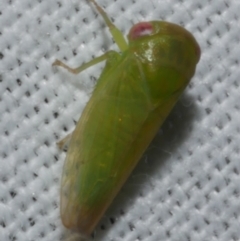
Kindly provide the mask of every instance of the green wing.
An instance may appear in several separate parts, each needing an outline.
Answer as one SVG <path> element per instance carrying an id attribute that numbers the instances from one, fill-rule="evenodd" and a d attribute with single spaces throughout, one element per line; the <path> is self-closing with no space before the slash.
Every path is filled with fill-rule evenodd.
<path id="1" fill-rule="evenodd" d="M 68 227 L 74 227 L 81 231 L 89 233 L 113 199 L 135 166 L 174 104 L 177 98 L 174 95 L 167 99 L 165 97 L 156 104 L 152 101 L 148 87 L 148 79 L 143 73 L 141 63 L 134 57 L 128 56 L 120 61 L 116 61 L 110 68 L 106 68 L 100 78 L 92 97 L 88 103 L 73 134 L 68 152 L 63 175 L 61 201 L 61 211 L 64 224 Z"/>

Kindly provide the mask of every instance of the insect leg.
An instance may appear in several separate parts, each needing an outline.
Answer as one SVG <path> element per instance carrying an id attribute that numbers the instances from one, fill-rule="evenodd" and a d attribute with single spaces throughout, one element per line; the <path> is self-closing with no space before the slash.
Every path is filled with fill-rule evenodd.
<path id="1" fill-rule="evenodd" d="M 54 66 L 60 66 L 66 69 L 70 72 L 74 74 L 77 74 L 92 66 L 101 62 L 105 60 L 109 57 L 109 53 L 112 51 L 109 51 L 102 55 L 93 59 L 88 62 L 83 64 L 80 66 L 76 68 L 72 68 L 68 66 L 59 60 L 55 60 L 53 64 L 51 65 Z"/>
<path id="2" fill-rule="evenodd" d="M 59 148 L 59 149 L 63 149 L 63 148 L 67 143 L 68 145 L 68 143 L 71 139 L 72 133 L 74 132 L 71 132 L 71 133 L 64 137 L 64 138 L 57 142 L 57 144 Z"/>
<path id="3" fill-rule="evenodd" d="M 114 40 L 118 46 L 119 48 L 122 52 L 126 50 L 128 47 L 128 45 L 122 33 L 111 21 L 104 10 L 97 4 L 95 0 L 88 0 L 94 4 L 98 11 L 102 16 L 105 22 L 109 29 Z"/>

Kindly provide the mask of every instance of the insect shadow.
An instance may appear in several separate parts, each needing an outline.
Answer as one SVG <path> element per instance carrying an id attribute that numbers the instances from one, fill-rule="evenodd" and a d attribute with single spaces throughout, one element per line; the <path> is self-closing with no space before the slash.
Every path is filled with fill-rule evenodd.
<path id="1" fill-rule="evenodd" d="M 153 176 L 161 181 L 161 175 L 157 174 L 162 171 L 161 168 L 171 159 L 171 153 L 175 153 L 177 149 L 181 149 L 181 146 L 188 138 L 191 134 L 191 123 L 197 115 L 198 110 L 195 104 L 195 98 L 188 94 L 184 93 L 181 97 L 164 123 L 134 170 L 116 197 L 108 210 L 96 228 L 92 236 L 93 240 L 101 241 L 106 236 L 112 225 L 116 224 L 118 219 L 127 214 L 127 211 L 132 209 L 136 200 L 140 196 L 144 196 L 152 190 L 151 185 L 151 179 Z M 134 228 L 134 224 L 128 223 L 130 232 Z M 183 103 L 191 103 L 188 107 Z M 169 187 L 156 187 L 159 189 Z"/>

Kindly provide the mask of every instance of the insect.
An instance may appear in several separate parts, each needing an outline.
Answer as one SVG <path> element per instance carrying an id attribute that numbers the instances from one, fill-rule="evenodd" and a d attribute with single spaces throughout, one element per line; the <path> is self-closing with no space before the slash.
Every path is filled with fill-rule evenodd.
<path id="1" fill-rule="evenodd" d="M 100 62 L 106 60 L 106 65 L 102 72 L 91 97 L 84 110 L 71 138 L 63 172 L 61 188 L 61 217 L 64 225 L 68 228 L 78 231 L 87 237 L 94 229 L 96 225 L 132 171 L 180 96 L 194 74 L 196 66 L 200 58 L 200 48 L 192 34 L 178 25 L 161 21 L 140 22 L 131 28 L 127 37 L 128 44 L 121 32 L 110 20 L 102 8 L 93 0 L 89 0 L 97 9 L 105 21 L 120 51 L 109 51 L 74 70 L 57 59 L 53 65 L 61 66 L 75 74 L 79 73 L 87 68 Z"/>

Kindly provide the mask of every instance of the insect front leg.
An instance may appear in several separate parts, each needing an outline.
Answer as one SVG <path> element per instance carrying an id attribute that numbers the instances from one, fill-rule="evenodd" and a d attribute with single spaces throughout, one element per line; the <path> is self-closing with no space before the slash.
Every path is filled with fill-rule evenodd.
<path id="1" fill-rule="evenodd" d="M 102 16 L 106 24 L 109 29 L 114 40 L 118 46 L 121 51 L 124 52 L 127 48 L 128 50 L 128 45 L 125 39 L 123 34 L 122 33 L 111 21 L 104 10 L 97 4 L 95 0 L 88 0 L 94 4 L 98 11 Z"/>
<path id="2" fill-rule="evenodd" d="M 72 68 L 65 64 L 59 60 L 55 60 L 52 66 L 60 66 L 66 69 L 70 72 L 74 74 L 78 74 L 86 69 L 103 61 L 108 59 L 110 54 L 114 51 L 109 51 L 104 54 L 100 56 L 95 58 L 88 62 L 83 64 L 80 66 L 76 68 Z"/>

